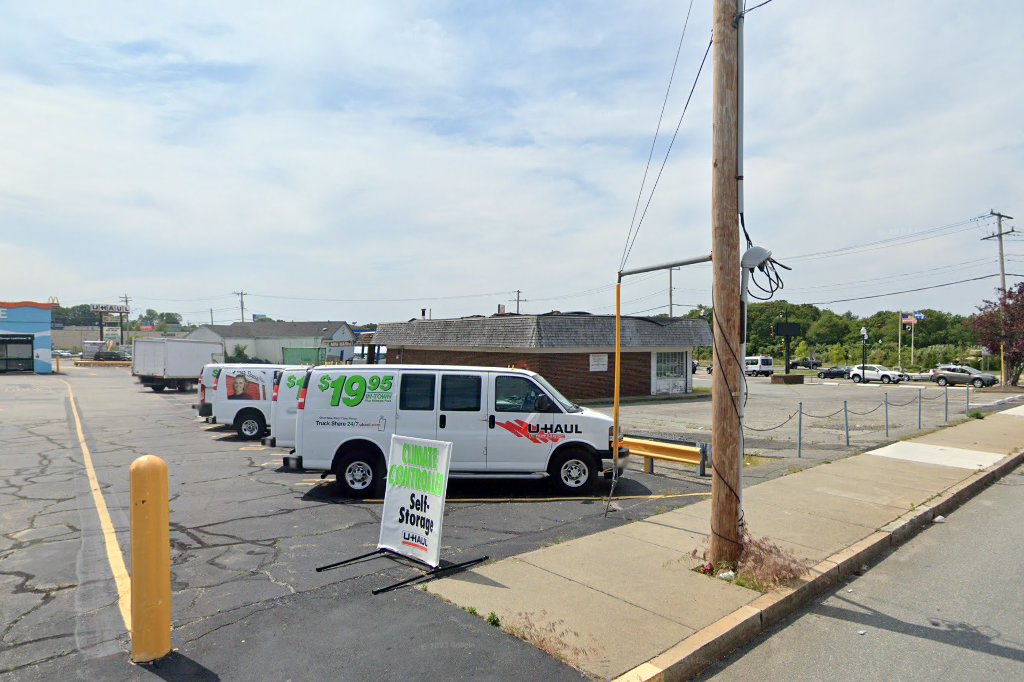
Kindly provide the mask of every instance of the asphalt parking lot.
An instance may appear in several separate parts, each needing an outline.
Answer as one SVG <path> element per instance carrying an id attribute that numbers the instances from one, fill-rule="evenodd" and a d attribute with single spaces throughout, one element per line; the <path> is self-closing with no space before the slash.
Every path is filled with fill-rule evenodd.
<path id="1" fill-rule="evenodd" d="M 330 479 L 280 468 L 282 451 L 239 440 L 233 432 L 195 419 L 192 393 L 153 393 L 134 383 L 127 368 L 68 368 L 62 376 L 0 375 L 0 623 L 0 675 L 7 679 L 145 679 L 274 679 L 515 678 L 578 679 L 580 673 L 482 620 L 413 588 L 372 596 L 369 591 L 419 574 L 413 566 L 381 557 L 318 574 L 315 567 L 372 550 L 378 537 L 380 504 L 341 499 Z M 644 475 L 634 467 L 618 486 L 612 512 L 605 519 L 602 499 L 549 500 L 544 482 L 451 482 L 441 557 L 451 562 L 485 556 L 496 560 L 701 500 L 711 484 L 689 470 L 665 469 L 662 475 Z M 118 585 L 131 567 L 118 567 L 117 556 L 128 563 L 128 466 L 142 454 L 158 454 L 168 462 L 170 473 L 174 654 L 156 667 L 131 666 Z M 94 492 L 78 436 L 76 412 L 98 486 Z M 105 535 L 101 503 L 108 511 L 110 532 Z"/>
<path id="2" fill-rule="evenodd" d="M 371 596 L 370 591 L 419 574 L 416 567 L 381 557 L 318 574 L 315 567 L 373 550 L 378 536 L 380 504 L 342 499 L 331 478 L 281 468 L 282 451 L 239 440 L 231 430 L 195 419 L 192 393 L 153 393 L 134 383 L 126 368 L 68 368 L 63 376 L 0 375 L 0 621 L 0 676 L 6 679 L 144 679 L 305 679 L 313 677 L 376 679 L 403 677 L 579 679 L 578 672 L 497 628 L 414 588 Z M 544 481 L 450 482 L 442 557 L 450 563 L 484 556 L 497 560 L 702 500 L 710 489 L 710 479 L 699 478 L 693 468 L 658 464 L 657 475 L 642 474 L 635 460 L 617 488 L 613 510 L 605 519 L 603 499 L 551 499 Z M 170 468 L 174 654 L 155 667 L 129 666 L 127 637 L 117 582 L 128 574 L 128 465 L 143 453 L 163 456 Z M 870 412 L 887 392 L 893 404 L 914 401 L 922 388 L 922 418 L 925 429 L 942 424 L 946 392 L 930 385 L 888 386 L 813 381 L 805 386 L 774 386 L 765 379 L 752 379 L 746 421 L 753 429 L 770 427 L 790 417 L 800 401 L 808 415 L 825 415 L 847 402 L 851 412 Z M 763 454 L 744 469 L 745 486 L 885 441 L 880 408 L 865 416 L 851 417 L 851 448 L 843 443 L 842 417 L 804 418 L 804 453 L 796 459 L 794 418 L 773 431 L 749 431 L 748 451 Z M 710 400 L 695 399 L 626 404 L 621 411 L 627 432 L 709 440 Z M 917 431 L 917 403 L 890 407 L 890 441 Z M 949 389 L 951 420 L 962 418 L 965 389 Z M 97 484 L 94 492 L 78 435 L 77 413 Z M 973 391 L 975 403 L 993 402 L 1003 395 Z M 710 377 L 697 375 L 697 387 L 710 385 Z M 106 535 L 101 503 L 110 518 Z"/>

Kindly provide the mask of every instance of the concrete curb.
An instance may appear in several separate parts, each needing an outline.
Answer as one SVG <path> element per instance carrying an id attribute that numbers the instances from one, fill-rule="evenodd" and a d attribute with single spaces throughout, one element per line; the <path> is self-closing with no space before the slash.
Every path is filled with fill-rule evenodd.
<path id="1" fill-rule="evenodd" d="M 844 578 L 910 538 L 940 515 L 945 516 L 1020 465 L 1024 460 L 1024 452 L 1008 456 L 972 479 L 960 482 L 939 493 L 934 504 L 925 504 L 897 519 L 860 541 L 820 562 L 799 579 L 796 586 L 777 589 L 765 594 L 688 637 L 659 655 L 616 678 L 616 682 L 676 681 L 689 679 L 763 631 L 781 621 Z"/>

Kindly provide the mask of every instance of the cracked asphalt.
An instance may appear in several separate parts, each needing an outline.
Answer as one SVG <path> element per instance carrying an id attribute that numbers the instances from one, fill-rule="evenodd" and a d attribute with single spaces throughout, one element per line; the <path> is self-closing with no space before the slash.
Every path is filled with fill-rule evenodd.
<path id="1" fill-rule="evenodd" d="M 135 383 L 126 368 L 69 368 L 63 376 L 0 375 L 0 679 L 228 679 L 393 679 L 405 677 L 467 679 L 580 679 L 579 672 L 483 620 L 411 587 L 371 597 L 370 591 L 421 573 L 411 564 L 378 557 L 317 574 L 315 567 L 374 550 L 378 534 L 380 505 L 341 499 L 332 478 L 322 482 L 316 474 L 281 469 L 282 451 L 238 440 L 232 432 L 194 418 L 195 393 L 152 393 Z M 450 563 L 486 555 L 496 560 L 702 500 L 689 494 L 709 492 L 711 479 L 699 479 L 690 471 L 660 466 L 658 476 L 641 474 L 635 462 L 616 490 L 620 496 L 675 495 L 679 497 L 618 500 L 607 518 L 600 500 L 546 501 L 547 485 L 541 481 L 450 482 L 441 556 Z M 156 454 L 168 462 L 170 474 L 174 653 L 155 666 L 130 665 L 129 642 L 118 608 L 118 596 L 78 442 L 65 381 L 72 385 L 85 436 L 124 558 L 128 564 L 128 466 L 142 454 Z M 474 502 L 475 498 L 509 498 L 502 502 Z"/>

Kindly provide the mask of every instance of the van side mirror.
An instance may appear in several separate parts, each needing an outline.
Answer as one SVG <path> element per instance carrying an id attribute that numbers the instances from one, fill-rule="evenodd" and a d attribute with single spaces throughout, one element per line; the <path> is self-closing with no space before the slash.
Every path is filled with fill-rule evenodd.
<path id="1" fill-rule="evenodd" d="M 543 413 L 547 413 L 552 412 L 553 405 L 551 400 L 546 394 L 542 394 L 537 397 L 535 408 L 536 412 Z"/>

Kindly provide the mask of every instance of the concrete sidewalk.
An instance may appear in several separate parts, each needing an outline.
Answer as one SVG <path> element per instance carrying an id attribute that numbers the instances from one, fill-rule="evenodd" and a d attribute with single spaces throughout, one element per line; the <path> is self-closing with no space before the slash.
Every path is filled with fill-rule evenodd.
<path id="1" fill-rule="evenodd" d="M 769 539 L 807 561 L 812 568 L 794 585 L 764 594 L 692 571 L 698 562 L 691 554 L 707 548 L 710 500 L 568 542 L 517 556 L 430 584 L 428 590 L 464 608 L 474 607 L 479 614 L 497 613 L 505 629 L 595 677 L 636 680 L 686 678 L 885 550 L 940 514 L 947 513 L 1024 459 L 1024 407 L 1018 407 L 923 436 L 752 486 L 743 492 L 743 508 L 751 534 Z"/>

